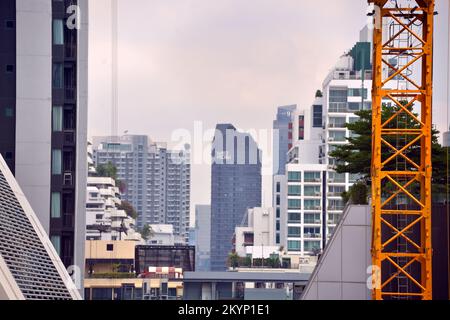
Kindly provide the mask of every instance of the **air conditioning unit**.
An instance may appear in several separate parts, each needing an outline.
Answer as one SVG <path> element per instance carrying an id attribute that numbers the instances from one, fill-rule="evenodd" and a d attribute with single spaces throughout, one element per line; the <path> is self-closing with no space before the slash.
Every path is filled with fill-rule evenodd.
<path id="1" fill-rule="evenodd" d="M 328 141 L 333 142 L 335 140 L 334 137 L 330 137 L 329 136 Z"/>

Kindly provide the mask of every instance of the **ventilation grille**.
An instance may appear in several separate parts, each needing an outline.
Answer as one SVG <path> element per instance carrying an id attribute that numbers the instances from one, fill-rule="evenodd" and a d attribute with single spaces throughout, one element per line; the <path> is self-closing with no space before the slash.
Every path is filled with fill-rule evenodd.
<path id="1" fill-rule="evenodd" d="M 39 238 L 12 190 L 1 171 L 0 172 L 0 252 L 15 280 L 18 286 L 27 300 L 52 300 L 73 299 L 40 239 Z"/>

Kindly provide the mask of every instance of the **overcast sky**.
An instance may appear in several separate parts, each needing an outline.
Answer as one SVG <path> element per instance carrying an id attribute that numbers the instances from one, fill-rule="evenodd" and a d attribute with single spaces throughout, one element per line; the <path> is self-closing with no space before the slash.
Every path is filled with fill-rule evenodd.
<path id="1" fill-rule="evenodd" d="M 194 130 L 194 121 L 201 121 L 204 129 L 213 128 L 216 123 L 230 122 L 243 129 L 271 129 L 277 106 L 297 103 L 301 109 L 311 105 L 315 91 L 321 88 L 322 81 L 339 57 L 358 40 L 360 30 L 366 23 L 367 0 L 361 0 L 119 0 L 119 133 L 128 130 L 130 134 L 146 134 L 156 141 L 170 141 L 174 130 L 181 129 Z M 106 135 L 110 133 L 111 76 L 111 43 L 110 0 L 90 0 L 90 50 L 89 135 Z M 445 127 L 447 113 L 448 27 L 447 0 L 437 0 L 437 9 L 440 13 L 436 19 L 435 95 L 434 104 L 435 121 L 442 132 Z M 210 169 L 208 165 L 194 165 L 192 176 L 192 205 L 210 202 Z M 264 205 L 271 205 L 270 177 L 264 177 Z M 264 147 L 271 142 L 263 139 L 263 153 Z"/>

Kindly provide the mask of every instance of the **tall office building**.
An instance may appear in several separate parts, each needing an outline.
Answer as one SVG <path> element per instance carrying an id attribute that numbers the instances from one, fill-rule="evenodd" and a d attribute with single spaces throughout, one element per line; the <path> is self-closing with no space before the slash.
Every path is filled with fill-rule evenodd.
<path id="1" fill-rule="evenodd" d="M 232 241 L 235 228 L 243 222 L 247 209 L 261 206 L 261 186 L 262 182 L 261 171 L 261 153 L 256 143 L 249 134 L 238 132 L 232 124 L 217 124 L 212 147 L 212 176 L 211 199 L 211 271 L 225 270 L 227 263 L 227 258 L 233 247 Z"/>
<path id="2" fill-rule="evenodd" d="M 1 155 L 0 156 L 0 300 L 79 300 L 81 297 L 45 231 Z"/>
<path id="3" fill-rule="evenodd" d="M 211 231 L 211 205 L 195 205 L 195 239 L 196 267 L 196 271 L 210 271 Z"/>
<path id="4" fill-rule="evenodd" d="M 174 228 L 174 234 L 180 238 L 182 242 L 187 243 L 189 239 L 190 203 L 190 156 L 189 145 L 180 151 L 168 150 L 165 146 L 150 141 L 147 136 L 137 135 L 126 135 L 113 140 L 109 137 L 93 137 L 94 161 L 96 165 L 111 163 L 117 168 L 117 178 L 124 184 L 122 192 L 123 198 L 134 206 L 138 213 L 137 224 L 138 228 L 142 228 L 146 224 L 171 224 Z"/>
<path id="5" fill-rule="evenodd" d="M 346 123 L 357 121 L 356 111 L 371 109 L 370 89 L 372 85 L 370 43 L 361 41 L 356 44 L 348 53 L 341 57 L 324 81 L 322 90 L 323 96 L 317 95 L 310 109 L 296 112 L 293 118 L 293 145 L 287 156 L 286 174 L 275 177 L 274 192 L 275 221 L 281 225 L 276 230 L 276 242 L 285 246 L 290 254 L 301 256 L 313 254 L 323 249 L 340 219 L 345 205 L 340 195 L 360 178 L 356 175 L 347 173 L 339 174 L 334 171 L 336 160 L 329 155 L 336 147 L 347 143 L 347 139 L 353 135 L 346 127 Z M 367 31 L 361 33 L 362 39 Z"/>
<path id="6" fill-rule="evenodd" d="M 292 146 L 292 142 L 293 136 L 292 132 L 293 128 L 293 115 L 298 106 L 292 105 L 290 106 L 285 106 L 279 107 L 277 113 L 276 118 L 273 122 L 274 137 L 273 142 L 273 175 L 283 175 L 285 172 L 285 166 L 287 162 L 287 153 Z"/>
<path id="7" fill-rule="evenodd" d="M 45 230 L 50 237 L 65 266 L 77 265 L 81 268 L 84 264 L 86 168 L 87 115 L 88 5 L 88 0 L 40 0 L 1 0 L 0 8 L 0 151 L 21 187 Z"/>

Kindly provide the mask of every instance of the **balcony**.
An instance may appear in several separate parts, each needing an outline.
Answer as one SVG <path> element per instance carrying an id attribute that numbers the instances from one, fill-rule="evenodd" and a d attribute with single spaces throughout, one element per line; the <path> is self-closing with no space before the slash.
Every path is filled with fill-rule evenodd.
<path id="1" fill-rule="evenodd" d="M 347 113 L 348 111 L 348 104 L 345 102 L 330 102 L 329 107 L 329 113 Z"/>
<path id="2" fill-rule="evenodd" d="M 320 206 L 305 206 L 305 210 L 308 211 L 321 211 L 322 209 L 322 207 Z"/>
<path id="3" fill-rule="evenodd" d="M 315 233 L 305 233 L 304 236 L 304 238 L 313 239 L 317 239 L 321 238 L 321 234 Z"/>
<path id="4" fill-rule="evenodd" d="M 328 128 L 335 129 L 346 129 L 346 123 L 329 123 L 328 126 Z"/>
<path id="5" fill-rule="evenodd" d="M 343 206 L 339 205 L 335 205 L 331 206 L 328 206 L 328 210 L 331 211 L 343 211 L 345 207 L 346 206 L 341 205 Z"/>

